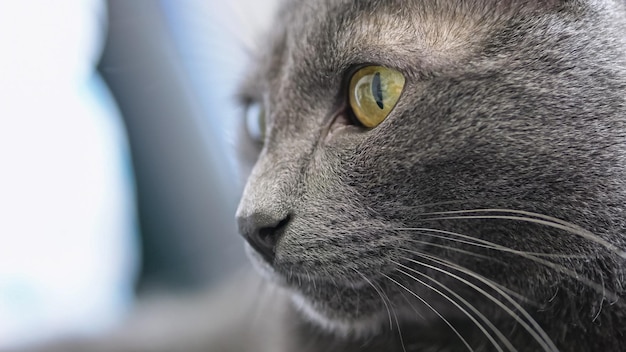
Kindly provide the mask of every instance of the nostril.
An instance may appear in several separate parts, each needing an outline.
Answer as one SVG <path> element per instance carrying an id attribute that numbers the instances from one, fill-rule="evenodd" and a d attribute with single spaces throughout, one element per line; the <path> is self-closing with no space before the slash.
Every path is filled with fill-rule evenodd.
<path id="1" fill-rule="evenodd" d="M 278 242 L 291 218 L 289 214 L 283 219 L 279 221 L 273 221 L 274 225 L 261 227 L 258 225 L 266 225 L 269 221 L 268 216 L 253 216 L 245 220 L 247 224 L 246 229 L 243 233 L 249 244 L 270 263 L 273 262 L 275 255 L 275 248 Z"/>
<path id="2" fill-rule="evenodd" d="M 263 245 L 269 248 L 274 248 L 274 245 L 275 247 L 277 241 L 276 230 L 275 228 L 265 227 L 267 228 L 261 228 L 258 235 L 259 239 L 262 243 L 262 245 Z"/>
<path id="3" fill-rule="evenodd" d="M 287 224 L 290 220 L 290 214 L 287 217 L 279 222 L 273 227 L 264 227 L 259 230 L 259 238 L 267 247 L 271 247 L 273 250 L 277 243 L 285 228 Z"/>

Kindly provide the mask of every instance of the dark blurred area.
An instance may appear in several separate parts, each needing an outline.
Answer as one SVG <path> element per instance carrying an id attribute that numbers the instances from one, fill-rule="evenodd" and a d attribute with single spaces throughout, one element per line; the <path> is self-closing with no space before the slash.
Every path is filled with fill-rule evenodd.
<path id="1" fill-rule="evenodd" d="M 181 61 L 181 55 L 174 43 L 171 30 L 166 20 L 161 3 L 153 0 L 109 0 L 109 32 L 102 58 L 98 68 L 116 99 L 127 128 L 136 181 L 138 214 L 141 231 L 142 258 L 137 286 L 140 292 L 148 288 L 181 289 L 194 289 L 205 286 L 226 276 L 244 260 L 234 225 L 238 185 L 222 143 L 224 132 L 208 128 L 211 119 L 216 119 L 197 102 L 201 95 L 195 91 Z M 206 126 L 199 125 L 203 120 Z"/>

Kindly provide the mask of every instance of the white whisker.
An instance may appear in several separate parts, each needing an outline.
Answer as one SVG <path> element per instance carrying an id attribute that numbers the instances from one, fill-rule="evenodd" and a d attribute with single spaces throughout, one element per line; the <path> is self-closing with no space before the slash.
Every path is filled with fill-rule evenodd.
<path id="1" fill-rule="evenodd" d="M 437 271 L 456 279 L 469 286 L 483 295 L 496 304 L 527 330 L 542 347 L 545 351 L 558 351 L 551 339 L 523 307 L 516 302 L 508 295 L 487 280 L 483 280 L 481 276 L 465 268 L 452 264 L 446 261 L 433 256 L 405 249 L 406 251 L 418 256 L 425 258 L 446 266 L 453 268 L 473 277 L 486 284 L 503 297 L 512 305 L 521 312 L 524 317 L 533 325 L 534 329 L 507 306 L 495 297 L 476 285 L 461 277 L 437 267 L 408 258 L 404 258 L 409 261 Z M 400 263 L 395 263 L 413 272 L 418 271 Z"/>
<path id="2" fill-rule="evenodd" d="M 351 268 L 359 275 L 377 292 L 386 308 L 388 314 L 390 331 L 391 330 L 393 330 L 393 326 L 391 314 L 389 305 L 387 303 L 381 292 L 368 278 L 355 268 Z"/>
<path id="3" fill-rule="evenodd" d="M 451 323 L 444 317 L 431 305 L 425 300 L 421 297 L 397 281 L 385 274 L 381 274 L 386 278 L 408 292 L 419 300 L 436 314 L 440 318 L 444 321 L 444 323 L 450 327 L 452 331 L 456 334 L 465 346 L 472 352 L 474 352 L 473 348 L 469 344 L 465 339 Z"/>
<path id="4" fill-rule="evenodd" d="M 421 313 L 412 303 L 408 298 L 403 291 L 400 291 L 400 293 L 406 302 L 416 314 L 418 316 L 423 320 L 427 320 L 426 319 Z"/>
<path id="5" fill-rule="evenodd" d="M 474 240 L 481 243 L 487 243 L 488 248 L 510 253 L 515 254 L 528 259 L 532 261 L 550 268 L 560 273 L 564 274 L 593 289 L 597 292 L 602 293 L 613 300 L 617 300 L 618 296 L 613 292 L 607 291 L 605 287 L 585 277 L 581 277 L 579 273 L 556 263 L 536 257 L 528 252 L 511 249 L 495 243 L 475 238 L 465 235 L 453 232 L 428 228 L 393 228 L 393 230 L 404 230 L 417 231 L 432 232 L 467 238 Z M 435 238 L 450 239 L 446 237 L 421 233 Z M 482 245 L 470 243 L 469 241 L 465 241 L 462 243 L 483 247 Z"/>
<path id="6" fill-rule="evenodd" d="M 504 265 L 509 264 L 500 260 L 473 252 L 454 247 L 435 243 L 407 238 L 408 241 L 424 245 L 431 246 L 444 249 L 461 253 L 466 254 L 470 256 L 500 263 Z M 435 236 L 437 235 L 430 236 L 430 234 L 425 234 L 431 237 L 438 237 L 444 239 L 448 239 L 442 236 Z M 450 240 L 454 241 L 456 239 L 450 239 Z"/>
<path id="7" fill-rule="evenodd" d="M 467 316 L 485 335 L 498 351 L 503 352 L 502 348 L 501 348 L 497 342 L 493 337 L 481 323 L 477 321 L 475 317 L 472 315 L 457 302 L 439 290 L 421 280 L 406 272 L 400 269 L 395 269 L 399 272 L 405 275 L 428 288 L 435 292 L 451 303 Z M 475 314 L 479 315 L 483 321 L 488 321 L 485 316 L 480 313 L 470 304 L 466 301 L 461 298 L 469 309 L 470 305 Z M 437 281 L 427 276 L 422 273 L 418 273 L 421 275 L 438 284 L 442 287 L 446 287 Z M 496 330 L 499 337 L 506 339 L 493 325 L 489 323 L 491 328 Z M 510 350 L 515 350 L 511 344 Z M 455 294 L 458 300 L 461 297 Z M 448 289 L 448 292 L 453 292 Z"/>
<path id="8" fill-rule="evenodd" d="M 440 215 L 460 214 L 475 213 L 494 213 L 494 212 L 515 214 L 528 216 L 535 217 L 549 221 L 550 221 L 582 230 L 585 229 L 577 225 L 558 218 L 542 214 L 529 211 L 513 209 L 497 208 L 479 208 L 477 209 L 473 209 L 457 210 L 449 211 L 431 212 L 416 214 L 421 216 Z"/>
<path id="9" fill-rule="evenodd" d="M 528 222 L 548 226 L 565 231 L 569 233 L 577 235 L 602 246 L 626 260 L 626 251 L 612 244 L 596 235 L 573 224 L 567 222 L 563 223 L 550 220 L 538 219 L 528 217 L 501 215 L 469 215 L 467 216 L 453 216 L 435 217 L 420 219 L 424 221 L 449 220 L 478 219 L 499 219 L 519 221 Z"/>
<path id="10" fill-rule="evenodd" d="M 600 306 L 598 307 L 598 311 L 593 318 L 592 321 L 595 322 L 599 316 L 603 308 L 603 304 L 605 300 L 606 294 L 604 282 L 604 278 L 601 272 L 600 274 L 603 291 L 603 295 L 602 298 L 600 302 Z"/>
<path id="11" fill-rule="evenodd" d="M 427 236 L 466 244 L 478 247 L 503 251 L 515 254 L 523 254 L 541 257 L 575 259 L 584 259 L 590 257 L 587 255 L 551 254 L 547 253 L 523 251 L 513 249 L 488 241 L 459 233 L 448 231 L 429 228 L 422 228 L 419 227 L 415 228 L 391 228 L 391 230 L 398 231 L 416 231 L 433 232 L 450 235 L 466 239 L 465 240 L 427 233 L 420 233 Z"/>
<path id="12" fill-rule="evenodd" d="M 396 325 L 398 329 L 399 340 L 402 348 L 403 352 L 407 352 L 402 334 L 400 325 L 395 310 L 392 305 L 391 307 Z"/>

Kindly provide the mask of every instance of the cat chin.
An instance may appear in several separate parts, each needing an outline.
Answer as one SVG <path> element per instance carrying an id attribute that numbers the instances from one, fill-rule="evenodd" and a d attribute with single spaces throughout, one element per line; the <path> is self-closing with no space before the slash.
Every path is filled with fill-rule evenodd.
<path id="1" fill-rule="evenodd" d="M 327 315 L 319 311 L 309 299 L 299 293 L 293 292 L 291 295 L 291 299 L 294 305 L 302 314 L 306 320 L 325 331 L 343 337 L 348 337 L 365 338 L 380 333 L 382 324 L 382 313 L 373 315 L 370 317 L 365 317 L 355 320 L 331 318 Z"/>
<path id="2" fill-rule="evenodd" d="M 284 277 L 276 272 L 251 246 L 246 243 L 246 251 L 256 271 L 265 279 L 278 287 L 285 289 L 291 299 L 294 306 L 304 317 L 307 321 L 320 328 L 324 331 L 342 337 L 348 337 L 365 338 L 380 333 L 382 325 L 387 317 L 386 313 L 378 313 L 356 319 L 340 319 L 332 317 L 315 307 L 315 304 L 308 298 L 296 290 L 289 286 Z M 350 283 L 351 287 L 356 289 L 369 286 L 367 281 L 362 282 Z"/>

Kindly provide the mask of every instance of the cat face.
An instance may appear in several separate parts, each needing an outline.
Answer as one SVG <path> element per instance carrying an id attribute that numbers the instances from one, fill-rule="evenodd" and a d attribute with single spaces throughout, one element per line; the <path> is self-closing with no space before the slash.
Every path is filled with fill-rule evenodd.
<path id="1" fill-rule="evenodd" d="M 591 320 L 603 300 L 624 297 L 619 275 L 624 275 L 624 209 L 626 190 L 626 46 L 623 34 L 625 16 L 624 5 L 617 2 L 550 1 L 320 1 L 286 1 L 269 38 L 262 45 L 242 94 L 262 144 L 238 211 L 239 230 L 248 240 L 251 258 L 274 281 L 288 288 L 306 317 L 336 332 L 372 334 L 394 318 L 423 324 L 442 319 L 468 319 L 474 308 L 493 322 L 499 318 L 526 322 L 523 314 L 509 311 L 539 312 L 533 321 L 558 311 L 562 321 Z M 397 103 L 379 125 L 365 128 L 355 115 L 349 97 L 352 77 L 361 69 L 374 66 L 398 71 L 405 80 Z M 581 297 L 571 311 L 560 304 L 573 297 Z M 552 342 L 535 339 L 533 343 L 547 350 Z M 532 338 L 538 334 L 532 327 L 520 330 Z"/>

